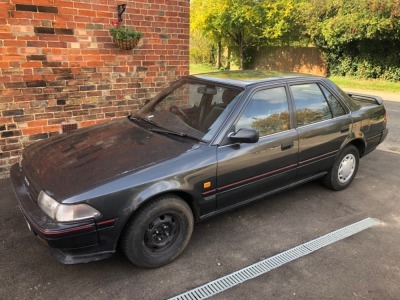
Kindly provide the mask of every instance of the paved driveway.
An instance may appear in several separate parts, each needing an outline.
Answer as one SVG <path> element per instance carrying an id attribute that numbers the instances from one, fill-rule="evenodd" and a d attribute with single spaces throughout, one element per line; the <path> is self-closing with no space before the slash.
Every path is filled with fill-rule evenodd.
<path id="1" fill-rule="evenodd" d="M 187 250 L 179 259 L 163 268 L 152 270 L 135 269 L 121 254 L 103 261 L 80 265 L 67 266 L 59 264 L 49 253 L 48 249 L 27 230 L 26 225 L 15 203 L 9 180 L 0 180 L 1 206 L 0 235 L 1 243 L 0 281 L 0 299 L 98 299 L 163 299 L 173 296 L 322 235 L 368 217 L 375 217 L 382 221 L 380 225 L 366 230 L 217 295 L 217 299 L 400 299 L 400 250 L 400 227 L 399 182 L 400 154 L 391 153 L 378 150 L 361 160 L 361 166 L 357 177 L 350 188 L 341 192 L 328 191 L 317 183 L 311 183 L 196 225 L 193 238 Z"/>
<path id="2" fill-rule="evenodd" d="M 400 178 L 400 153 L 378 150 L 362 159 L 358 175 L 348 190 L 333 193 L 314 182 L 196 225 L 193 236 L 188 248 L 178 260 L 160 269 L 146 270 L 136 268 L 119 254 L 108 260 L 86 264 L 68 266 L 60 264 L 51 256 L 47 248 L 29 232 L 16 204 L 9 179 L 0 180 L 0 299 L 164 299 L 171 297 L 325 234 L 368 217 L 380 219 L 380 224 L 344 240 L 340 241 L 217 295 L 214 299 L 400 299 Z M 396 112 L 400 103 L 393 103 L 392 111 L 389 115 L 389 126 L 397 124 L 399 117 Z"/>

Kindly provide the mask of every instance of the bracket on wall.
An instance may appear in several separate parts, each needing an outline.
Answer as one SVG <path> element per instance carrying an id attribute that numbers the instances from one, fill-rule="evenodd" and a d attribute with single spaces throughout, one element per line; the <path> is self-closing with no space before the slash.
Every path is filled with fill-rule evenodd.
<path id="1" fill-rule="evenodd" d="M 126 8 L 126 4 L 119 4 L 121 5 L 117 5 L 118 21 L 121 22 L 123 21 L 122 14 L 125 12 Z"/>

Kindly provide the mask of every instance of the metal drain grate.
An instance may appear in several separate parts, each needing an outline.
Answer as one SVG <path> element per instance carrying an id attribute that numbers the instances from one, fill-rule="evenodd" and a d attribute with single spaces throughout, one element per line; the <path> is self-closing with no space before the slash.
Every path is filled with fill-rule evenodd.
<path id="1" fill-rule="evenodd" d="M 172 298 L 169 300 L 195 300 L 206 299 L 221 292 L 248 280 L 259 276 L 265 273 L 281 266 L 296 259 L 311 253 L 324 247 L 369 228 L 380 223 L 378 220 L 373 218 L 367 218 L 360 221 L 327 234 L 323 236 L 293 248 L 269 258 L 218 279 L 194 289 Z"/>

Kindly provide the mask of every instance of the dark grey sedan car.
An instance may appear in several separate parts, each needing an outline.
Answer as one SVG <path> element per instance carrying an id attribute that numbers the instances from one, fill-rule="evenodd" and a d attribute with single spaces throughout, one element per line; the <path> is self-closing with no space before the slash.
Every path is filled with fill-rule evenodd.
<path id="1" fill-rule="evenodd" d="M 356 94 L 346 94 L 326 78 L 288 73 L 251 71 L 209 73 L 181 78 L 149 102 L 134 115 L 91 127 L 80 129 L 36 143 L 25 149 L 21 163 L 12 167 L 11 175 L 21 210 L 31 231 L 47 243 L 62 263 L 77 263 L 101 259 L 112 255 L 119 245 L 130 261 L 141 267 L 159 267 L 172 261 L 184 250 L 191 237 L 194 220 L 201 220 L 318 178 L 331 190 L 340 190 L 349 186 L 356 174 L 360 158 L 376 148 L 387 136 L 385 109 L 380 98 Z"/>

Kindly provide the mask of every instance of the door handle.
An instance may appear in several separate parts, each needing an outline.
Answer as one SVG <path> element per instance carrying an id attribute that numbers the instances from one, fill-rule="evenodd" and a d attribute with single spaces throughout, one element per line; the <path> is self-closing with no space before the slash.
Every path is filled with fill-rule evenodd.
<path id="1" fill-rule="evenodd" d="M 285 143 L 281 144 L 281 150 L 283 151 L 291 149 L 294 145 L 293 141 L 292 141 Z"/>

